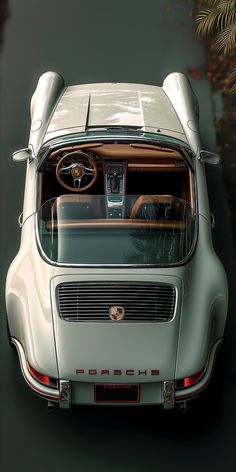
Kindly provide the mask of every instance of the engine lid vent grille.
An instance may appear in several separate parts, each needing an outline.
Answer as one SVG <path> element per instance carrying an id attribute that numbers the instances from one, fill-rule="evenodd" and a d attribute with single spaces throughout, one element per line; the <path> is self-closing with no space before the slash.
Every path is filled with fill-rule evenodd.
<path id="1" fill-rule="evenodd" d="M 161 283 L 125 283 L 121 282 L 115 283 L 112 282 L 100 283 L 69 282 L 60 284 L 56 287 L 58 309 L 60 317 L 66 321 L 87 322 L 112 322 L 116 321 L 121 322 L 166 322 L 171 320 L 174 316 L 176 300 L 176 291 L 175 287 L 169 284 Z M 121 311 L 121 318 L 119 321 L 115 319 L 116 308 Z"/>

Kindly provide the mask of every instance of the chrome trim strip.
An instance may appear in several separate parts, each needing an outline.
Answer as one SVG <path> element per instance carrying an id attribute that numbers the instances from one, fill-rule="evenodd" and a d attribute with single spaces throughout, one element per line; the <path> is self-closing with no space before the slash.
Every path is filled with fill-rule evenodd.
<path id="1" fill-rule="evenodd" d="M 197 383 L 191 387 L 180 390 L 176 390 L 175 392 L 175 396 L 176 402 L 193 398 L 201 393 L 201 391 L 205 389 L 209 383 L 211 379 L 213 373 L 216 356 L 218 350 L 221 344 L 222 344 L 223 338 L 219 338 L 213 345 L 210 354 L 205 373 L 201 380 Z"/>
<path id="2" fill-rule="evenodd" d="M 23 224 L 23 211 L 22 211 L 19 216 L 18 219 L 18 223 L 20 230 L 22 228 Z"/>
<path id="3" fill-rule="evenodd" d="M 175 385 L 174 381 L 164 381 L 163 384 L 163 405 L 164 409 L 170 409 L 174 408 L 175 400 Z"/>
<path id="4" fill-rule="evenodd" d="M 12 337 L 11 339 L 13 343 L 17 350 L 19 358 L 21 369 L 23 376 L 26 382 L 33 391 L 39 395 L 48 399 L 48 398 L 53 401 L 59 401 L 60 393 L 58 388 L 53 388 L 42 385 L 33 378 L 28 370 L 24 351 L 22 346 L 20 342 L 16 339 Z"/>

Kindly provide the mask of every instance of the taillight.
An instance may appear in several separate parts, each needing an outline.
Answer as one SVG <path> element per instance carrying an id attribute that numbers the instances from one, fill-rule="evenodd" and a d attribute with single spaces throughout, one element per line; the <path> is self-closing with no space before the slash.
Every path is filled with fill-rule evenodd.
<path id="1" fill-rule="evenodd" d="M 31 374 L 35 379 L 36 380 L 42 384 L 51 387 L 57 387 L 58 381 L 57 383 L 57 379 L 52 378 L 46 375 L 39 372 L 35 369 L 28 363 L 28 365 L 27 363 L 28 369 Z"/>
<path id="2" fill-rule="evenodd" d="M 176 381 L 176 387 L 179 388 L 186 388 L 190 387 L 195 384 L 203 377 L 204 373 L 204 369 L 199 372 L 191 376 L 180 379 Z"/>

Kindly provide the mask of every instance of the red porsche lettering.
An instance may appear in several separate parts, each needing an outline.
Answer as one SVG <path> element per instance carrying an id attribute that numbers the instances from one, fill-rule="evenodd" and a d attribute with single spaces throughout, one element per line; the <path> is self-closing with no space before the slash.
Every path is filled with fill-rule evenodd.
<path id="1" fill-rule="evenodd" d="M 97 370 L 95 369 L 89 369 L 88 372 L 89 375 L 96 375 L 97 374 Z"/>
<path id="2" fill-rule="evenodd" d="M 117 369 L 111 370 L 107 369 L 103 369 L 99 370 L 95 369 L 89 369 L 87 370 L 79 368 L 77 369 L 76 370 L 76 375 L 109 375 L 120 376 L 124 375 L 128 376 L 132 376 L 136 375 L 141 376 L 156 376 L 160 375 L 160 371 L 157 369 L 150 369 L 152 370 L 142 369 L 137 370 L 131 369 L 125 369 L 127 370 Z"/>
<path id="3" fill-rule="evenodd" d="M 116 375 L 122 375 L 122 371 L 118 369 L 117 369 L 113 371 L 113 374 Z"/>

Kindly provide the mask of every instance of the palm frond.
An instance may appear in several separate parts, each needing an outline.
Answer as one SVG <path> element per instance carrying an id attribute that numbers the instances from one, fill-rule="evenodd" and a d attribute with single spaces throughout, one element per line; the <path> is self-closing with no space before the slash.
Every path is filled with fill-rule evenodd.
<path id="1" fill-rule="evenodd" d="M 205 5 L 206 7 L 210 7 L 213 6 L 218 7 L 225 10 L 230 10 L 228 9 L 234 10 L 236 6 L 236 0 L 205 0 Z"/>
<path id="2" fill-rule="evenodd" d="M 197 31 L 198 36 L 207 36 L 223 29 L 232 23 L 236 22 L 236 0 L 228 0 L 230 1 L 222 0 L 213 0 L 207 2 L 207 7 L 199 12 L 196 17 Z"/>
<path id="3" fill-rule="evenodd" d="M 235 65 L 232 69 L 230 75 L 229 73 L 229 77 L 230 83 L 232 83 L 231 89 L 230 89 L 233 94 L 236 94 L 236 67 Z"/>
<path id="4" fill-rule="evenodd" d="M 197 30 L 197 34 L 200 36 L 207 36 L 213 33 L 216 27 L 217 21 L 217 17 L 218 15 L 211 9 L 206 9 L 199 12 L 196 17 Z"/>
<path id="5" fill-rule="evenodd" d="M 231 4 L 236 2 L 221 2 L 217 7 L 215 11 L 217 14 L 216 26 L 218 31 L 222 30 L 223 29 L 229 25 L 234 23 L 235 21 L 236 23 L 236 5 Z"/>
<path id="6" fill-rule="evenodd" d="M 205 0 L 205 3 L 208 5 L 214 5 L 214 6 L 219 4 L 221 1 L 222 0 Z"/>
<path id="7" fill-rule="evenodd" d="M 221 52 L 226 56 L 231 56 L 230 63 L 232 63 L 234 57 L 232 53 L 236 52 L 236 0 L 206 0 L 203 3 L 203 9 L 198 14 L 195 21 L 197 26 L 196 31 L 198 36 L 203 37 L 210 37 L 215 38 L 215 51 Z M 231 84 L 231 88 L 230 91 L 234 94 L 236 94 L 236 64 L 232 69 L 232 70 L 227 79 L 227 84 Z"/>
<path id="8" fill-rule="evenodd" d="M 232 94 L 236 94 L 236 82 L 234 83 L 233 84 L 230 89 L 230 91 Z"/>
<path id="9" fill-rule="evenodd" d="M 216 47 L 217 50 L 224 53 L 226 55 L 227 55 L 233 52 L 236 47 L 236 22 L 233 24 L 231 24 L 224 29 L 217 35 L 215 43 Z"/>
<path id="10" fill-rule="evenodd" d="M 229 76 L 230 80 L 236 80 L 236 64 L 232 69 L 230 75 Z"/>

